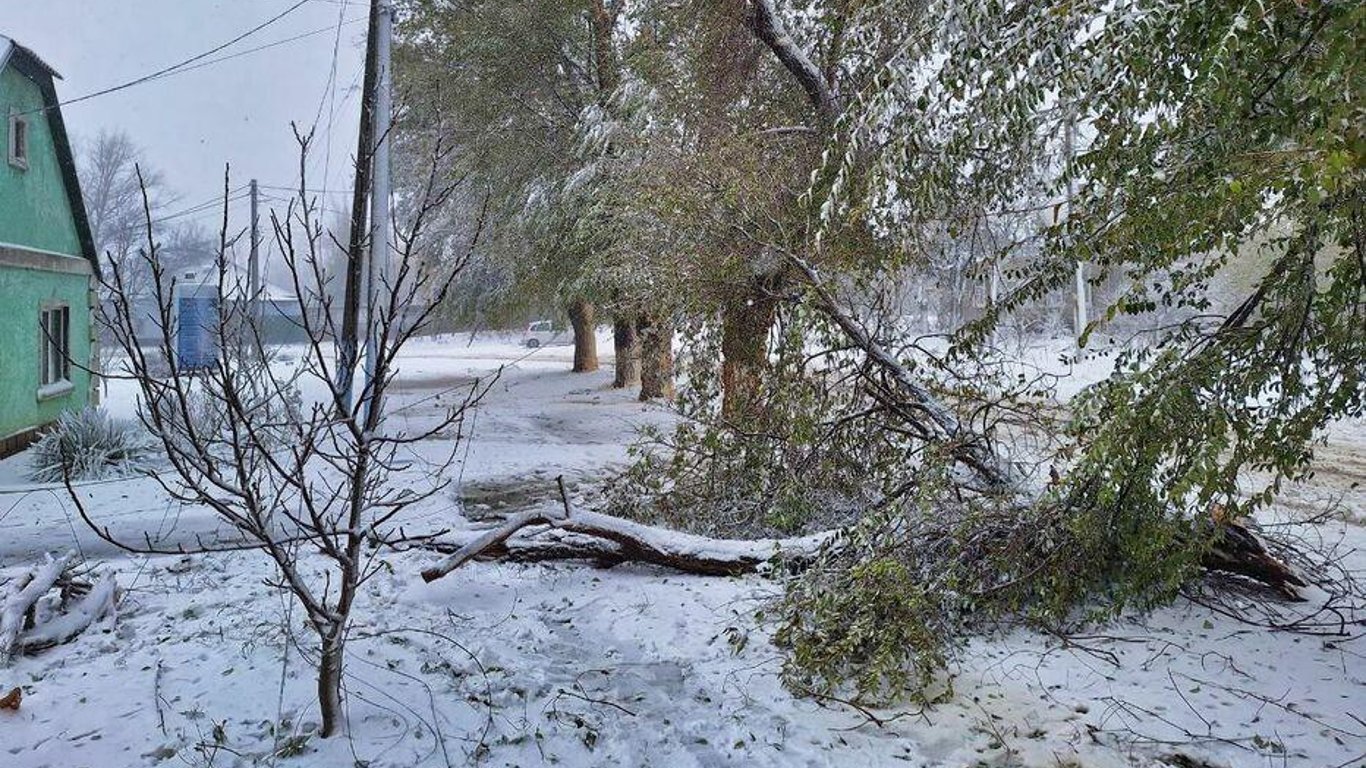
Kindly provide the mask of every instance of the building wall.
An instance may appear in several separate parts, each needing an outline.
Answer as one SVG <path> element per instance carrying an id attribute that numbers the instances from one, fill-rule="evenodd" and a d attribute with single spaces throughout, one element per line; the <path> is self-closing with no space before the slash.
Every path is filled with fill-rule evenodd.
<path id="1" fill-rule="evenodd" d="M 93 367 L 91 320 L 91 265 L 82 254 L 79 235 L 65 185 L 47 112 L 40 111 L 44 104 L 39 86 L 10 66 L 0 70 L 0 455 L 22 446 L 35 430 L 55 420 L 64 410 L 83 408 L 92 400 L 92 377 L 85 368 Z M 70 307 L 71 388 L 63 393 L 40 399 L 41 312 L 45 304 L 64 303 Z M 11 112 L 28 112 L 28 168 L 20 169 L 7 161 Z"/>
<path id="2" fill-rule="evenodd" d="M 92 381 L 89 372 L 93 349 L 90 322 L 91 272 L 87 261 L 76 257 L 49 256 L 0 247 L 0 289 L 4 310 L 0 315 L 0 439 L 41 426 L 56 419 L 63 410 L 82 408 L 90 403 Z M 40 314 L 44 304 L 65 303 L 71 308 L 70 338 L 72 363 L 70 370 L 71 389 L 64 394 L 40 400 L 38 396 L 41 380 L 40 361 L 42 336 L 40 328 Z M 32 268 L 31 263 L 44 268 Z"/>
<path id="3" fill-rule="evenodd" d="M 44 107 L 41 92 L 36 84 L 12 67 L 6 67 L 0 73 L 0 135 L 4 140 L 0 145 L 0 244 L 15 245 L 50 252 L 80 256 L 82 252 L 75 222 L 67 195 L 49 122 L 44 111 L 29 112 Z M 27 171 L 13 166 L 7 161 L 11 111 L 27 112 L 29 157 Z"/>

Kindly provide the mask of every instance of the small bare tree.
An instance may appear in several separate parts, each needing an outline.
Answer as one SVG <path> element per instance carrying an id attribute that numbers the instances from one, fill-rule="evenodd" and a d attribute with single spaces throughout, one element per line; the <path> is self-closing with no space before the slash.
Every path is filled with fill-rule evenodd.
<path id="1" fill-rule="evenodd" d="M 276 311 L 259 296 L 248 296 L 230 263 L 233 243 L 225 201 L 218 246 L 216 282 L 200 289 L 218 308 L 202 327 L 218 350 L 213 364 L 193 371 L 177 354 L 177 309 L 177 281 L 162 264 L 149 209 L 144 207 L 146 239 L 139 253 L 156 301 L 160 331 L 155 350 L 139 345 L 127 272 L 116 262 L 102 280 L 112 299 L 103 320 L 126 360 L 122 375 L 138 382 L 141 421 L 159 441 L 173 471 L 156 478 L 173 499 L 210 508 L 241 537 L 235 543 L 169 547 L 118 541 L 81 507 L 80 514 L 105 539 L 128 550 L 159 553 L 258 548 L 276 565 L 273 586 L 288 591 L 304 610 L 318 640 L 318 694 L 324 738 L 338 732 L 343 714 L 341 683 L 352 612 L 360 587 L 377 572 L 376 549 L 414 539 L 399 527 L 403 511 L 443 488 L 440 467 L 423 488 L 392 479 L 408 466 L 398 455 L 404 445 L 453 433 L 450 458 L 462 432 L 464 414 L 488 388 L 476 381 L 464 399 L 419 434 L 398 433 L 384 424 L 384 400 L 394 380 L 395 361 L 405 344 L 424 328 L 469 259 L 475 237 L 459 253 L 421 254 L 417 245 L 425 224 L 456 188 L 432 171 L 419 200 L 405 201 L 403 220 L 396 225 L 395 262 L 371 292 L 367 315 L 379 339 L 373 379 L 366 381 L 352 404 L 344 408 L 333 341 L 338 335 L 325 278 L 325 235 L 315 202 L 306 195 L 305 163 L 311 138 L 296 134 L 300 145 L 299 191 L 283 211 L 272 211 L 273 237 L 304 310 L 296 320 L 307 340 L 294 370 L 273 358 L 262 332 L 262 314 Z M 320 402 L 302 402 L 299 386 L 304 380 L 327 394 Z M 323 569 L 302 560 L 313 552 L 325 559 Z"/>

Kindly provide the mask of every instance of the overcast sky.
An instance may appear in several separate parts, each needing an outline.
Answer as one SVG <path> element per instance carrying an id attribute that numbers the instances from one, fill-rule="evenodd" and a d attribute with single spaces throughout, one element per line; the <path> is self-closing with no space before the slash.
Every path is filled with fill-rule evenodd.
<path id="1" fill-rule="evenodd" d="M 233 187 L 255 176 L 265 185 L 296 184 L 299 155 L 288 124 L 296 120 L 305 129 L 317 120 L 316 154 L 310 163 L 310 187 L 349 189 L 350 163 L 355 148 L 366 11 L 364 0 L 310 0 L 273 24 L 211 57 L 240 56 L 62 107 L 69 132 L 77 142 L 105 128 L 125 131 L 143 148 L 148 162 L 162 171 L 170 188 L 180 197 L 172 212 L 206 201 L 221 192 L 224 163 L 232 164 Z M 64 101 L 130 81 L 221 45 L 294 5 L 299 0 L 0 0 L 0 32 L 31 48 L 64 77 L 56 86 Z M 337 51 L 335 85 L 329 86 L 339 19 L 343 19 Z M 212 211 L 198 216 L 205 223 L 215 223 Z M 241 52 L 279 42 L 263 51 Z"/>

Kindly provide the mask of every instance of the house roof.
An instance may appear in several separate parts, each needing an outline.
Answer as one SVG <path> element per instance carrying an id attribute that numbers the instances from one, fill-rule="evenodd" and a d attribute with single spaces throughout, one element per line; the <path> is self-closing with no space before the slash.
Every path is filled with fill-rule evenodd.
<path id="1" fill-rule="evenodd" d="M 217 262 L 208 262 L 201 264 L 187 266 L 174 272 L 174 276 L 184 284 L 191 285 L 196 284 L 203 285 L 216 284 L 219 278 Z M 225 294 L 244 294 L 249 283 L 249 274 L 247 269 L 233 261 L 225 261 L 223 278 Z M 299 297 L 292 288 L 271 281 L 262 276 L 259 289 L 261 299 L 274 302 L 298 301 Z"/>
<path id="2" fill-rule="evenodd" d="M 0 34 L 0 68 L 4 67 L 8 59 L 13 52 L 18 52 L 32 60 L 38 68 L 44 71 L 51 77 L 55 79 L 62 79 L 61 75 L 30 49 L 20 44 L 7 36 Z"/>
<path id="3" fill-rule="evenodd" d="M 6 36 L 0 34 L 0 70 L 11 67 L 31 80 L 37 85 L 42 95 L 44 107 L 41 111 L 47 118 L 72 215 L 74 220 L 83 255 L 90 263 L 96 275 L 100 274 L 100 263 L 91 232 L 77 173 L 74 157 L 61 112 L 54 81 L 61 78 L 58 73 L 31 50 Z"/>

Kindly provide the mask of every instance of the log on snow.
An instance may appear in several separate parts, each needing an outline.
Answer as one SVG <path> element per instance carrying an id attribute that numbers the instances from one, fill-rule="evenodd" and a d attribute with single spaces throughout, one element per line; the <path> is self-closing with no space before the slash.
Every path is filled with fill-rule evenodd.
<path id="1" fill-rule="evenodd" d="M 794 539 L 726 540 L 692 535 L 595 513 L 576 512 L 571 516 L 536 510 L 515 514 L 497 527 L 462 541 L 427 544 L 450 556 L 421 574 L 429 583 L 473 560 L 500 560 L 516 562 L 538 562 L 560 560 L 587 560 L 604 567 L 633 562 L 662 566 L 692 574 L 725 576 L 753 573 L 777 557 L 789 563 L 809 562 L 838 532 L 832 531 Z M 1302 599 L 1294 588 L 1308 586 L 1291 568 L 1268 551 L 1256 535 L 1237 523 L 1222 523 L 1220 539 L 1202 560 L 1205 570 L 1236 574 L 1271 587 L 1294 601 Z"/>

